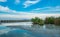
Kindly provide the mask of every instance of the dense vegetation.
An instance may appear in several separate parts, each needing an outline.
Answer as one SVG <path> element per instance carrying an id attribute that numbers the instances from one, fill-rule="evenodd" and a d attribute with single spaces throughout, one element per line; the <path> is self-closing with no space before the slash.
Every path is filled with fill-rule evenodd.
<path id="1" fill-rule="evenodd" d="M 36 24 L 43 25 L 44 23 L 45 22 L 41 19 L 37 17 L 33 18 L 30 20 L 34 23 L 32 24 Z"/>
<path id="2" fill-rule="evenodd" d="M 60 17 L 59 17 L 55 19 L 54 22 L 55 25 L 60 25 Z"/>
<path id="3" fill-rule="evenodd" d="M 45 24 L 54 24 L 54 22 L 55 18 L 53 17 L 46 17 L 45 20 Z"/>
<path id="4" fill-rule="evenodd" d="M 45 20 L 42 19 L 38 17 L 34 17 L 36 18 L 32 18 L 31 21 L 34 23 L 32 24 L 37 24 L 41 25 L 48 24 L 60 25 L 60 17 L 55 17 L 57 18 L 53 17 L 46 17 Z"/>

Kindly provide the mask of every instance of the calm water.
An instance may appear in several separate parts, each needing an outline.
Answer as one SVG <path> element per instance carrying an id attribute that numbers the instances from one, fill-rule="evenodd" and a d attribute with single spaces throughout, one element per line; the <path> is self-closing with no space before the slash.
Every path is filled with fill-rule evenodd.
<path id="1" fill-rule="evenodd" d="M 46 25 L 42 26 L 38 25 L 33 25 L 32 22 L 18 22 L 14 23 L 4 23 L 0 24 L 0 37 L 60 37 L 60 26 L 50 25 Z"/>

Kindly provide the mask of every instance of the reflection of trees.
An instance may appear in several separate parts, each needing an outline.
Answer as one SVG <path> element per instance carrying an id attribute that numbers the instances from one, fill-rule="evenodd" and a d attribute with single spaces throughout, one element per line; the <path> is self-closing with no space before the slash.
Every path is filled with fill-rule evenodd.
<path id="1" fill-rule="evenodd" d="M 32 18 L 31 21 L 34 23 L 32 24 L 37 24 L 41 25 L 46 24 L 51 24 L 60 25 L 60 17 L 55 17 L 57 18 L 53 17 L 46 17 L 45 20 L 40 19 L 39 17 L 34 17 L 36 18 Z"/>

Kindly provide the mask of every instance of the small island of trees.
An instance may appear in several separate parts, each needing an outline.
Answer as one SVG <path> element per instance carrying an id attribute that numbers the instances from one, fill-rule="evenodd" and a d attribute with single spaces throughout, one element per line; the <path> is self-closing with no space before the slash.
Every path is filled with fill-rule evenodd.
<path id="1" fill-rule="evenodd" d="M 42 25 L 47 24 L 49 24 L 60 25 L 60 17 L 46 17 L 44 20 L 38 17 L 34 17 L 36 18 L 32 18 L 31 20 L 33 23 L 34 24 Z"/>

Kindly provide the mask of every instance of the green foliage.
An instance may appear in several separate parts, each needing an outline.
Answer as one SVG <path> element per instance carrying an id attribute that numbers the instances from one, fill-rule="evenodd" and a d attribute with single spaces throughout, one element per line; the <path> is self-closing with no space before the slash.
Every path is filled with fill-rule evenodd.
<path id="1" fill-rule="evenodd" d="M 54 22 L 55 18 L 53 17 L 46 17 L 45 22 L 45 24 L 54 24 Z"/>
<path id="2" fill-rule="evenodd" d="M 30 20 L 34 23 L 32 24 L 37 24 L 41 25 L 46 24 L 51 24 L 60 25 L 60 17 L 55 17 L 57 18 L 53 17 L 46 17 L 45 20 L 43 20 L 37 17 L 33 18 Z"/>
<path id="3" fill-rule="evenodd" d="M 33 18 L 30 20 L 34 23 L 32 24 L 36 24 L 43 25 L 44 23 L 45 22 L 41 19 L 37 17 Z"/>
<path id="4" fill-rule="evenodd" d="M 54 24 L 56 25 L 60 25 L 60 17 L 59 17 L 55 19 Z"/>

